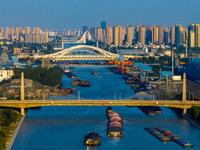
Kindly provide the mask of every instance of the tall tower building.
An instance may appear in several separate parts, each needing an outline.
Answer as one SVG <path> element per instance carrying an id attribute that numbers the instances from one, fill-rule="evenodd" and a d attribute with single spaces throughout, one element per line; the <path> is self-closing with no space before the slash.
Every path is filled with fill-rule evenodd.
<path id="1" fill-rule="evenodd" d="M 181 39 L 181 35 L 180 37 L 181 31 L 181 24 L 176 24 L 175 29 L 175 45 L 176 47 L 180 47 Z"/>
<path id="2" fill-rule="evenodd" d="M 4 30 L 4 28 L 2 27 L 0 27 L 0 32 L 3 36 Z"/>
<path id="3" fill-rule="evenodd" d="M 195 46 L 195 32 L 194 31 L 190 31 L 190 33 L 188 39 L 188 43 L 190 48 L 194 48 Z"/>
<path id="4" fill-rule="evenodd" d="M 147 45 L 151 43 L 153 43 L 153 27 L 149 25 L 147 25 L 146 34 L 146 40 L 145 40 Z"/>
<path id="5" fill-rule="evenodd" d="M 118 27 L 119 33 L 119 39 L 118 37 L 119 41 L 119 45 L 123 45 L 123 27 L 121 26 Z"/>
<path id="6" fill-rule="evenodd" d="M 101 42 L 103 42 L 102 29 L 103 28 L 99 27 L 97 29 L 97 40 Z"/>
<path id="7" fill-rule="evenodd" d="M 87 30 L 88 32 L 88 27 L 87 26 L 83 26 L 83 35 Z"/>
<path id="8" fill-rule="evenodd" d="M 21 34 L 22 36 L 22 28 L 17 26 L 16 27 L 16 40 L 19 41 L 20 39 Z"/>
<path id="9" fill-rule="evenodd" d="M 5 38 L 6 40 L 10 40 L 11 39 L 10 28 L 7 26 L 6 25 Z"/>
<path id="10" fill-rule="evenodd" d="M 167 46 L 169 43 L 169 31 L 167 27 L 165 27 L 164 30 L 164 42 Z"/>
<path id="11" fill-rule="evenodd" d="M 164 26 L 160 25 L 158 27 L 158 44 L 161 45 L 163 44 L 163 27 Z"/>
<path id="12" fill-rule="evenodd" d="M 101 21 L 101 28 L 104 30 L 106 30 L 106 22 L 105 21 Z"/>
<path id="13" fill-rule="evenodd" d="M 136 25 L 135 28 L 135 34 L 136 44 L 139 40 L 139 32 L 141 25 Z"/>
<path id="14" fill-rule="evenodd" d="M 114 25 L 116 26 L 113 26 L 113 44 L 117 47 L 119 44 L 119 30 L 118 26 Z"/>
<path id="15" fill-rule="evenodd" d="M 133 36 L 132 33 L 133 33 L 132 30 L 132 26 L 127 26 L 126 29 L 127 34 L 126 32 L 127 38 L 127 42 L 126 40 L 127 45 L 132 45 Z"/>
<path id="16" fill-rule="evenodd" d="M 139 34 L 139 43 L 142 43 L 140 44 L 145 45 L 145 31 L 146 31 L 144 26 L 142 27 L 140 27 Z"/>
<path id="17" fill-rule="evenodd" d="M 112 29 L 110 25 L 107 25 L 106 28 L 106 43 L 107 45 L 111 45 L 112 41 Z"/>
<path id="18" fill-rule="evenodd" d="M 28 43 L 32 43 L 32 38 L 31 31 L 31 27 L 27 27 L 26 25 L 25 30 L 25 42 Z"/>
<path id="19" fill-rule="evenodd" d="M 194 37 L 194 46 L 195 48 L 200 47 L 200 28 L 199 24 L 190 24 L 188 27 L 188 35 L 189 33 L 188 38 L 188 46 L 191 47 L 193 40 L 193 35 Z"/>
<path id="20" fill-rule="evenodd" d="M 156 45 L 158 45 L 158 26 L 157 28 L 154 24 L 153 29 L 153 43 Z"/>
<path id="21" fill-rule="evenodd" d="M 173 25 L 170 29 L 170 40 L 171 46 L 174 46 L 175 44 L 175 27 Z"/>

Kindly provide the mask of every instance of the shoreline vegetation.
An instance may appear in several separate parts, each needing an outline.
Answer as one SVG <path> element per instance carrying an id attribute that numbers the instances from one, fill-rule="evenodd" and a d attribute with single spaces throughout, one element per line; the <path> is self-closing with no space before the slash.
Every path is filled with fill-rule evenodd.
<path id="1" fill-rule="evenodd" d="M 8 109 L 10 108 L 2 109 L 1 107 L 0 112 L 0 119 L 1 117 L 0 124 L 0 149 L 5 150 L 3 149 L 7 149 L 8 144 L 9 146 L 9 141 L 11 140 L 16 129 L 18 125 L 21 118 L 21 116 L 19 112 L 17 110 L 13 109 Z"/>

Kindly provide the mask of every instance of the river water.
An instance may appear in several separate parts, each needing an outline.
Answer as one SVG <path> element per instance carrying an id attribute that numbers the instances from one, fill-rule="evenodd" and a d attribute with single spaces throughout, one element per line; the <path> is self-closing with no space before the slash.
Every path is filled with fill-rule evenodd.
<path id="1" fill-rule="evenodd" d="M 102 106 L 93 107 L 91 106 L 60 106 L 56 107 L 42 107 L 41 109 L 33 110 L 29 110 L 19 133 L 13 146 L 12 150 L 78 150 L 91 149 L 83 145 L 84 136 L 90 132 L 96 132 L 100 134 L 102 138 L 101 145 L 96 149 L 101 150 L 182 150 L 183 148 L 174 142 L 166 143 L 161 142 L 143 129 L 146 127 L 164 127 L 171 130 L 173 132 L 194 145 L 194 150 L 200 150 L 200 131 L 184 119 L 178 116 L 169 108 L 162 107 L 163 114 L 158 116 L 148 116 L 142 112 L 136 107 L 127 107 L 123 106 L 117 107 L 112 107 L 114 111 L 120 113 L 124 120 L 124 137 L 120 139 L 112 139 L 107 137 L 107 126 L 106 107 Z M 135 94 L 130 85 L 126 85 L 121 75 L 114 74 L 104 67 L 77 67 L 73 69 L 74 74 L 78 75 L 80 79 L 91 81 L 91 87 L 76 87 L 80 93 L 80 97 L 86 99 L 123 99 L 131 96 Z M 71 80 L 63 74 L 62 87 L 71 87 Z M 100 72 L 100 76 L 95 76 L 91 75 L 92 70 Z M 67 98 L 66 96 L 61 98 Z"/>

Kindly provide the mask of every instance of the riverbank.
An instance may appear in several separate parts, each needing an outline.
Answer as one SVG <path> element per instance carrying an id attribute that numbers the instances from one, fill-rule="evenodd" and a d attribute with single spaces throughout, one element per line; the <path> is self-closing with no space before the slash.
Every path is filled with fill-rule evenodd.
<path id="1" fill-rule="evenodd" d="M 183 116 L 184 118 L 193 125 L 200 130 L 200 125 L 186 116 L 184 114 Z"/>
<path id="2" fill-rule="evenodd" d="M 15 130 L 13 130 L 9 133 L 8 138 L 6 144 L 6 148 L 4 149 L 8 150 L 12 150 L 11 149 L 17 136 L 22 125 L 25 118 L 25 116 L 22 116 L 20 120 L 16 122 L 14 126 Z"/>

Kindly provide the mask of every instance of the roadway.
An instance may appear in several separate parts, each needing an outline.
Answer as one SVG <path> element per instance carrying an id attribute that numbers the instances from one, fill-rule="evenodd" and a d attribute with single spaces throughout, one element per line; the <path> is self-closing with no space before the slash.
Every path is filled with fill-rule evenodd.
<path id="1" fill-rule="evenodd" d="M 186 109 L 190 108 L 193 106 L 200 106 L 200 101 L 188 101 L 184 102 L 180 101 L 158 100 L 27 100 L 23 101 L 15 100 L 7 100 L 3 101 L 0 101 L 0 106 L 2 107 L 6 107 L 25 108 L 35 107 L 46 106 L 157 106 L 172 107 Z"/>

